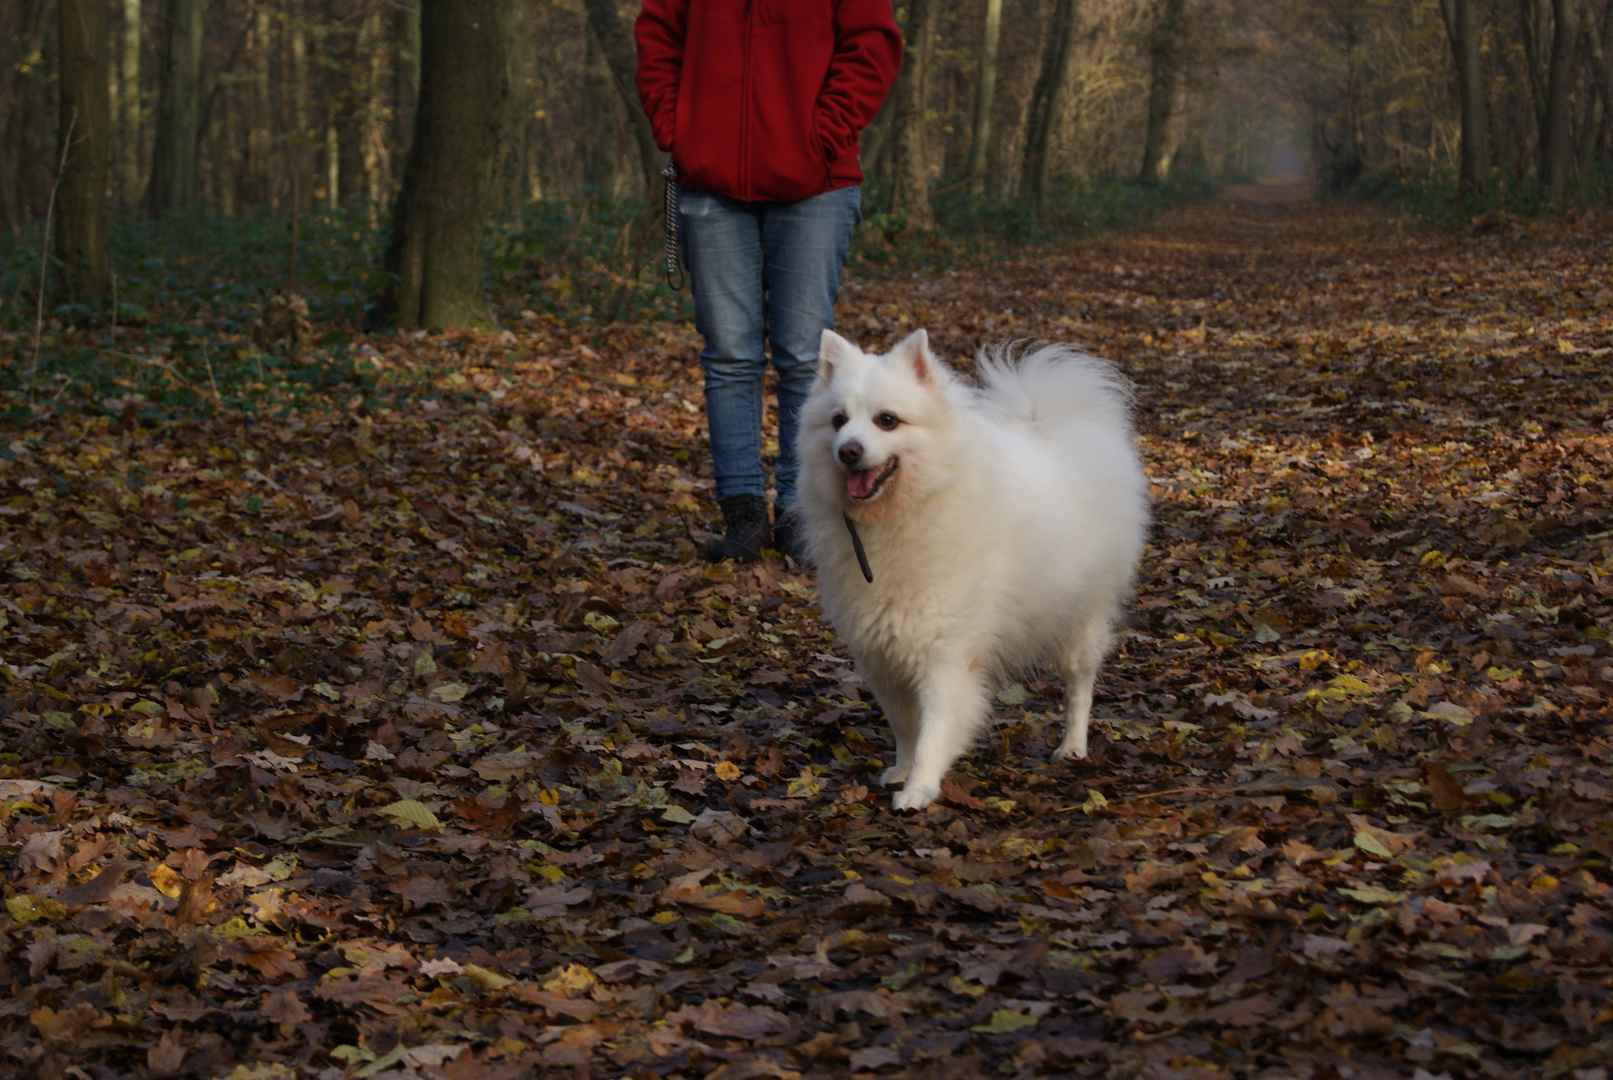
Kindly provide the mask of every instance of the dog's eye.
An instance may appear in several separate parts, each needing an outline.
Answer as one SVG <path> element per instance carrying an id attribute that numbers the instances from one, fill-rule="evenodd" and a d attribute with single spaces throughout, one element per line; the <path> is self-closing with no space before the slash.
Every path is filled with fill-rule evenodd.
<path id="1" fill-rule="evenodd" d="M 876 416 L 875 421 L 876 425 L 883 430 L 888 431 L 894 430 L 898 426 L 900 422 L 899 418 L 893 413 L 887 411 L 881 413 Z"/>
<path id="2" fill-rule="evenodd" d="M 833 416 L 831 422 L 834 429 L 838 431 L 848 422 L 848 417 L 843 413 L 836 412 Z"/>

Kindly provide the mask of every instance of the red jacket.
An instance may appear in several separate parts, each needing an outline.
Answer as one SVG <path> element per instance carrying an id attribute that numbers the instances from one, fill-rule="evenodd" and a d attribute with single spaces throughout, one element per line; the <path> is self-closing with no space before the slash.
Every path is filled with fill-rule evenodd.
<path id="1" fill-rule="evenodd" d="M 890 0 L 645 0 L 634 27 L 638 54 L 637 87 L 660 148 L 672 152 L 683 185 L 744 200 L 790 202 L 863 181 L 858 159 L 858 136 L 884 102 L 901 64 L 902 44 Z"/>

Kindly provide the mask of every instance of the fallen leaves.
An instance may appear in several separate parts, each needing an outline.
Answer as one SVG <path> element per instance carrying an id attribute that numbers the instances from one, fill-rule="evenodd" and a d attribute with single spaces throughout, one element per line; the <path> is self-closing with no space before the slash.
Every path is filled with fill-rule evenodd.
<path id="1" fill-rule="evenodd" d="M 843 313 L 878 348 L 922 320 L 949 356 L 969 356 L 982 338 L 1071 337 L 1125 364 L 1139 386 L 1139 426 L 1160 522 L 1139 574 L 1137 604 L 1100 682 L 1090 761 L 1054 768 L 1062 687 L 1031 670 L 997 697 L 998 729 L 950 776 L 930 813 L 896 817 L 875 781 L 895 753 L 886 723 L 818 617 L 811 577 L 775 559 L 748 568 L 699 562 L 711 514 L 693 334 L 687 327 L 528 327 L 510 341 L 455 333 L 372 343 L 391 370 L 424 372 L 393 400 L 234 424 L 54 413 L 0 447 L 0 827 L 6 855 L 0 1055 L 22 1075 L 498 1077 L 549 1068 L 601 1075 L 1068 1075 L 1551 1076 L 1606 1068 L 1613 810 L 1606 701 L 1613 695 L 1610 399 L 1595 362 L 1613 334 L 1605 304 L 1582 290 L 1594 237 L 1514 242 L 1399 235 L 1360 207 L 1190 210 L 1155 233 L 938 277 L 846 284 Z"/>

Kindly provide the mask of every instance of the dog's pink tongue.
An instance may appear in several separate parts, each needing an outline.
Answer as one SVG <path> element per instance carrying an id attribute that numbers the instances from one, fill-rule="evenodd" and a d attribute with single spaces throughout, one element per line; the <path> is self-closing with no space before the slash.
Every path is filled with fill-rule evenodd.
<path id="1" fill-rule="evenodd" d="M 879 469 L 867 469 L 850 472 L 847 477 L 846 484 L 848 494 L 852 497 L 858 499 L 866 498 L 873 490 L 879 475 Z"/>

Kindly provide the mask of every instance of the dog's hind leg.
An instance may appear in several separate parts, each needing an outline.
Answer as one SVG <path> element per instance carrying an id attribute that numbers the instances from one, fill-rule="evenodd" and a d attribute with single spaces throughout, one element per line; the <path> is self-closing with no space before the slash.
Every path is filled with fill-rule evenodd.
<path id="1" fill-rule="evenodd" d="M 928 806 L 940 794 L 940 783 L 950 766 L 971 747 L 984 723 L 989 711 L 989 692 L 975 663 L 939 664 L 919 689 L 919 722 L 910 771 L 903 789 L 893 797 L 893 808 L 899 810 L 919 810 Z"/>
<path id="2" fill-rule="evenodd" d="M 1108 619 L 1093 619 L 1076 636 L 1066 659 L 1064 674 L 1067 697 L 1067 727 L 1063 739 L 1052 755 L 1055 762 L 1086 758 L 1088 753 L 1088 729 L 1091 711 L 1093 685 L 1110 641 Z"/>
<path id="3" fill-rule="evenodd" d="M 896 762 L 881 774 L 880 783 L 886 787 L 904 782 L 909 775 L 918 731 L 918 712 L 917 703 L 908 687 L 901 681 L 871 670 L 859 668 L 864 680 L 873 692 L 891 727 L 896 743 Z"/>

